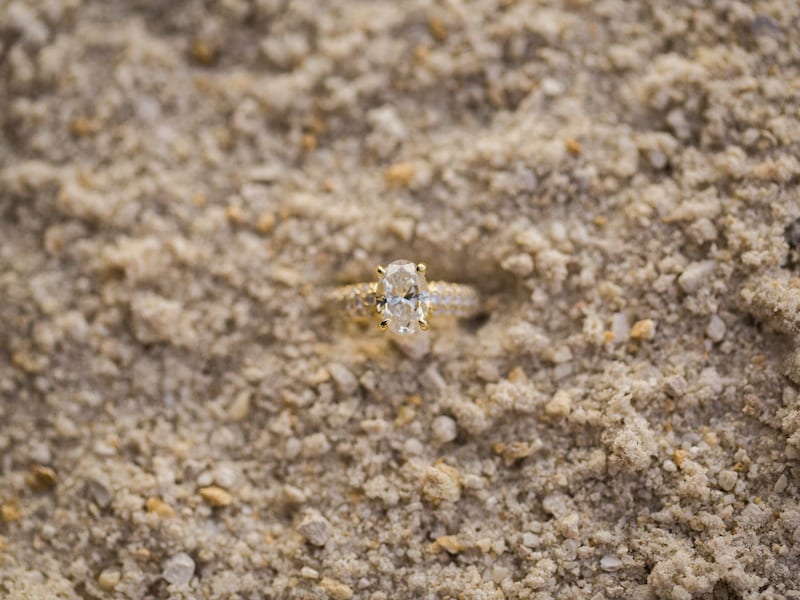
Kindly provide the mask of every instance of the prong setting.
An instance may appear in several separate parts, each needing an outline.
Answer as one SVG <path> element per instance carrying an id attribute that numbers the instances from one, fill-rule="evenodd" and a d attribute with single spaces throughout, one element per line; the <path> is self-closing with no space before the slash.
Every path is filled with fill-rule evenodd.
<path id="1" fill-rule="evenodd" d="M 387 330 L 389 326 L 390 321 L 388 319 L 381 321 L 379 324 L 379 328 L 383 331 Z"/>
<path id="2" fill-rule="evenodd" d="M 426 331 L 429 330 L 430 326 L 427 320 L 425 319 L 419 319 L 418 322 L 419 327 L 422 331 Z"/>
<path id="3" fill-rule="evenodd" d="M 377 275 L 382 276 L 384 276 L 386 274 L 386 270 L 384 266 L 380 265 L 379 264 L 376 268 L 376 271 Z"/>
<path id="4" fill-rule="evenodd" d="M 425 274 L 427 271 L 427 265 L 424 263 L 417 263 L 416 266 L 416 272 L 421 274 Z"/>
<path id="5" fill-rule="evenodd" d="M 431 295 L 424 272 L 425 264 L 404 260 L 396 260 L 386 266 L 375 287 L 375 306 L 381 318 L 381 328 L 387 327 L 390 331 L 402 335 L 412 334 L 420 330 L 420 320 L 425 321 L 430 308 Z"/>

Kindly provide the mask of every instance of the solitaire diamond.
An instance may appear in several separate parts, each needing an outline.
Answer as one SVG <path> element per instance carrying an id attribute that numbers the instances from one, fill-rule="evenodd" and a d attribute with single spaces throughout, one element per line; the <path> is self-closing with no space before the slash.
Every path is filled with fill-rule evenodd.
<path id="1" fill-rule="evenodd" d="M 424 266 L 405 260 L 396 260 L 383 269 L 376 287 L 377 308 L 382 318 L 382 326 L 387 327 L 392 331 L 402 335 L 414 333 L 420 329 L 427 328 L 427 318 L 430 307 L 430 296 L 427 279 L 424 274 Z"/>

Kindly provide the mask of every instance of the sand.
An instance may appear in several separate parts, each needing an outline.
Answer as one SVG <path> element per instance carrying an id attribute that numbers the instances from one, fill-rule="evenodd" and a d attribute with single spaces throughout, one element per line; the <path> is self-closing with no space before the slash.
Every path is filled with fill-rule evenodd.
<path id="1" fill-rule="evenodd" d="M 800 599 L 800 138 L 800 4 L 784 1 L 637 2 L 572 0 L 366 1 L 268 0 L 171 1 L 3 0 L 0 11 L 0 596 L 13 599 L 90 598 L 531 598 Z M 486 302 L 484 317 L 457 324 L 433 320 L 431 332 L 405 340 L 328 314 L 323 291 L 330 286 L 372 279 L 375 265 L 400 258 L 427 262 L 430 278 L 474 284 Z"/>

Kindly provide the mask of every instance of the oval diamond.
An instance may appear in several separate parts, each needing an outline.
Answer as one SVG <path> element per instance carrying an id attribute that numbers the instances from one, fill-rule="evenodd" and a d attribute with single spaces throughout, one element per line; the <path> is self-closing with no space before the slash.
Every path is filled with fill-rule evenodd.
<path id="1" fill-rule="evenodd" d="M 397 260 L 387 266 L 377 285 L 377 307 L 383 321 L 388 321 L 389 329 L 398 334 L 404 335 L 414 333 L 420 329 L 420 321 L 426 319 L 430 308 L 430 296 L 427 280 L 423 272 L 418 272 L 415 263 L 405 260 Z"/>

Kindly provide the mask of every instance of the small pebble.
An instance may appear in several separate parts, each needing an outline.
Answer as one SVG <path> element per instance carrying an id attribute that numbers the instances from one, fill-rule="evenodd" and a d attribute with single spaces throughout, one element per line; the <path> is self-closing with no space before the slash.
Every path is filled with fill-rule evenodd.
<path id="1" fill-rule="evenodd" d="M 273 182 L 279 178 L 281 173 L 281 170 L 279 165 L 275 163 L 265 163 L 252 167 L 247 173 L 247 178 L 252 181 L 264 183 L 268 183 Z M 266 213 L 272 216 L 274 221 L 274 215 L 271 213 Z"/>
<path id="2" fill-rule="evenodd" d="M 545 406 L 545 413 L 551 417 L 565 417 L 569 415 L 571 411 L 572 401 L 570 395 L 566 392 L 562 390 L 558 390 L 554 395 L 550 401 Z"/>
<path id="3" fill-rule="evenodd" d="M 707 260 L 698 262 L 692 263 L 686 267 L 678 279 L 678 284 L 685 293 L 692 294 L 696 292 L 709 283 L 711 276 L 717 268 L 717 263 L 712 260 Z"/>
<path id="4" fill-rule="evenodd" d="M 292 485 L 286 484 L 283 489 L 283 494 L 286 501 L 292 504 L 300 504 L 305 503 L 307 499 L 305 494 L 302 490 L 297 487 Z"/>
<path id="5" fill-rule="evenodd" d="M 217 58 L 218 52 L 216 45 L 210 40 L 201 38 L 197 38 L 191 42 L 189 50 L 189 55 L 198 63 L 204 66 L 209 66 L 213 64 Z"/>
<path id="6" fill-rule="evenodd" d="M 303 451 L 304 455 L 311 458 L 325 455 L 330 450 L 331 445 L 325 434 L 321 432 L 317 432 L 308 436 L 303 439 Z"/>
<path id="7" fill-rule="evenodd" d="M 718 478 L 719 487 L 725 491 L 729 491 L 733 490 L 736 485 L 738 479 L 738 475 L 735 471 L 729 470 L 724 470 L 719 473 Z"/>
<path id="8" fill-rule="evenodd" d="M 600 563 L 601 568 L 605 571 L 615 571 L 621 568 L 623 565 L 622 561 L 616 556 L 607 555 L 602 557 Z"/>
<path id="9" fill-rule="evenodd" d="M 52 462 L 53 458 L 50 446 L 44 442 L 31 442 L 29 451 L 29 455 L 31 459 L 41 464 L 48 464 Z"/>
<path id="10" fill-rule="evenodd" d="M 714 314 L 710 319 L 706 329 L 706 334 L 708 338 L 714 342 L 720 342 L 725 337 L 726 331 L 726 324 L 718 315 Z"/>
<path id="11" fill-rule="evenodd" d="M 437 544 L 451 554 L 456 554 L 462 551 L 466 548 L 464 545 L 456 535 L 448 535 L 444 536 L 441 536 L 436 539 Z"/>
<path id="12" fill-rule="evenodd" d="M 422 492 L 424 497 L 429 501 L 433 503 L 438 503 L 442 501 L 456 502 L 460 497 L 461 491 L 460 476 L 458 470 L 445 463 L 441 462 L 427 468 L 423 476 L 422 483 Z"/>
<path id="13" fill-rule="evenodd" d="M 318 571 L 310 567 L 305 566 L 300 569 L 300 576 L 307 579 L 318 579 L 319 575 Z"/>
<path id="14" fill-rule="evenodd" d="M 665 387 L 665 390 L 669 396 L 676 399 L 681 398 L 688 392 L 688 384 L 685 378 L 679 375 L 673 375 L 666 378 L 664 383 Z"/>
<path id="15" fill-rule="evenodd" d="M 216 466 L 213 472 L 215 482 L 222 488 L 230 488 L 235 485 L 237 477 L 236 471 L 227 464 L 223 464 Z"/>
<path id="16" fill-rule="evenodd" d="M 658 150 L 654 149 L 649 151 L 647 156 L 650 163 L 655 169 L 662 169 L 666 166 L 667 162 L 667 158 L 665 154 Z"/>
<path id="17" fill-rule="evenodd" d="M 509 569 L 500 565 L 497 565 L 493 568 L 491 576 L 493 581 L 498 584 L 502 583 L 508 577 L 510 573 Z"/>
<path id="18" fill-rule="evenodd" d="M 492 542 L 491 538 L 486 537 L 478 539 L 475 543 L 475 546 L 484 553 L 489 553 L 492 549 Z"/>
<path id="19" fill-rule="evenodd" d="M 26 480 L 29 487 L 35 491 L 39 491 L 40 492 L 49 490 L 55 485 L 56 479 L 56 474 L 54 470 L 48 467 L 40 465 L 36 465 L 31 468 L 31 470 Z"/>
<path id="20" fill-rule="evenodd" d="M 579 534 L 580 516 L 576 513 L 572 513 L 560 519 L 556 523 L 556 529 L 566 538 L 573 539 L 577 538 Z"/>
<path id="21" fill-rule="evenodd" d="M 310 511 L 306 515 L 303 520 L 297 528 L 297 531 L 311 544 L 315 546 L 325 546 L 329 538 L 329 523 L 321 514 L 315 511 Z"/>
<path id="22" fill-rule="evenodd" d="M 227 507 L 233 502 L 233 498 L 231 494 L 225 490 L 217 486 L 211 486 L 200 488 L 199 493 L 205 502 L 211 506 L 216 508 Z"/>
<path id="23" fill-rule="evenodd" d="M 630 336 L 632 339 L 643 340 L 647 340 L 652 339 L 655 335 L 655 322 L 651 319 L 645 319 L 635 322 L 630 331 Z"/>
<path id="24" fill-rule="evenodd" d="M 251 402 L 251 394 L 249 390 L 242 390 L 235 396 L 228 409 L 228 416 L 230 420 L 238 422 L 244 420 L 248 416 Z"/>
<path id="25" fill-rule="evenodd" d="M 541 442 L 537 440 L 531 443 L 523 441 L 516 441 L 506 444 L 500 443 L 501 448 L 499 453 L 504 459 L 505 465 L 510 465 L 519 460 L 526 458 L 541 448 Z"/>
<path id="26" fill-rule="evenodd" d="M 360 422 L 360 427 L 365 433 L 378 436 L 383 434 L 389 429 L 389 425 L 385 419 L 367 419 Z"/>
<path id="27" fill-rule="evenodd" d="M 678 138 L 685 140 L 689 138 L 691 134 L 691 127 L 684 112 L 680 108 L 675 108 L 667 113 L 666 121 Z"/>
<path id="28" fill-rule="evenodd" d="M 332 600 L 350 600 L 353 596 L 353 590 L 348 585 L 333 579 L 325 577 L 320 582 L 320 586 Z"/>
<path id="29" fill-rule="evenodd" d="M 206 470 L 201 473 L 197 475 L 196 482 L 198 486 L 205 487 L 210 486 L 214 481 L 214 477 L 211 471 Z"/>
<path id="30" fill-rule="evenodd" d="M 420 441 L 415 438 L 409 438 L 404 443 L 403 447 L 405 454 L 410 455 L 421 455 L 424 451 L 424 447 Z"/>
<path id="31" fill-rule="evenodd" d="M 454 440 L 457 436 L 457 426 L 455 420 L 448 416 L 444 415 L 440 415 L 433 420 L 432 427 L 432 434 L 435 441 L 441 444 L 447 443 Z"/>
<path id="32" fill-rule="evenodd" d="M 544 497 L 542 501 L 542 508 L 547 512 L 555 516 L 562 514 L 566 511 L 567 507 L 565 498 L 563 494 L 555 493 Z"/>
<path id="33" fill-rule="evenodd" d="M 69 418 L 63 415 L 59 415 L 55 421 L 55 430 L 61 437 L 70 439 L 80 437 L 80 431 L 77 425 Z"/>
<path id="34" fill-rule="evenodd" d="M 340 363 L 330 363 L 327 368 L 331 376 L 341 393 L 347 395 L 351 395 L 357 391 L 359 384 L 357 379 L 349 369 Z"/>
<path id="35" fill-rule="evenodd" d="M 413 406 L 407 405 L 403 405 L 398 409 L 397 414 L 394 421 L 395 426 L 400 427 L 407 425 L 413 421 L 416 416 L 416 410 Z"/>
<path id="36" fill-rule="evenodd" d="M 23 515 L 19 505 L 15 502 L 7 502 L 0 504 L 0 520 L 6 523 L 20 520 Z"/>
<path id="37" fill-rule="evenodd" d="M 630 332 L 630 326 L 626 315 L 620 311 L 612 315 L 611 328 L 615 342 L 622 342 L 628 339 Z"/>
<path id="38" fill-rule="evenodd" d="M 103 457 L 110 457 L 116 455 L 116 449 L 113 445 L 106 443 L 102 441 L 97 441 L 93 447 L 95 452 L 99 455 Z"/>
<path id="39" fill-rule="evenodd" d="M 181 552 L 168 559 L 164 565 L 163 572 L 163 578 L 171 584 L 179 586 L 188 584 L 191 580 L 194 574 L 195 568 L 195 562 L 188 554 Z"/>
<path id="40" fill-rule="evenodd" d="M 256 223 L 256 227 L 258 231 L 264 234 L 270 233 L 274 228 L 276 223 L 276 219 L 274 214 L 268 212 L 260 215 Z"/>
<path id="41" fill-rule="evenodd" d="M 564 93 L 564 85 L 559 81 L 553 78 L 546 78 L 541 81 L 541 89 L 543 93 L 547 96 L 558 96 Z"/>
<path id="42" fill-rule="evenodd" d="M 393 187 L 407 187 L 412 181 L 416 171 L 414 163 L 404 162 L 392 165 L 384 171 L 384 176 L 387 183 Z"/>
<path id="43" fill-rule="evenodd" d="M 400 239 L 407 242 L 412 238 L 416 224 L 414 220 L 410 218 L 406 218 L 396 217 L 388 224 L 387 228 L 391 233 L 395 235 Z"/>
<path id="44" fill-rule="evenodd" d="M 465 488 L 475 490 L 484 488 L 484 480 L 481 476 L 471 473 L 463 476 L 462 483 Z"/>
<path id="45" fill-rule="evenodd" d="M 98 585 L 105 590 L 111 590 L 115 588 L 121 579 L 121 575 L 118 569 L 109 568 L 102 571 L 98 578 Z"/>
<path id="46" fill-rule="evenodd" d="M 580 156 L 582 149 L 579 141 L 573 138 L 568 138 L 565 142 L 565 146 L 568 152 L 574 156 Z"/>
<path id="47" fill-rule="evenodd" d="M 501 266 L 504 270 L 508 271 L 520 277 L 525 277 L 531 274 L 534 269 L 534 262 L 530 255 L 525 253 L 519 253 L 508 257 L 502 261 Z"/>
<path id="48" fill-rule="evenodd" d="M 538 546 L 540 542 L 540 537 L 532 532 L 527 532 L 522 535 L 522 543 L 525 547 L 534 548 Z"/>
<path id="49" fill-rule="evenodd" d="M 594 532 L 592 536 L 593 540 L 598 544 L 609 544 L 613 541 L 613 536 L 611 532 L 607 530 L 601 529 Z"/>
<path id="50" fill-rule="evenodd" d="M 88 489 L 96 505 L 101 508 L 107 507 L 111 501 L 111 493 L 106 485 L 95 479 L 89 479 L 87 482 Z"/>
<path id="51" fill-rule="evenodd" d="M 560 364 L 568 362 L 573 358 L 572 352 L 568 346 L 562 346 L 555 348 L 547 348 L 542 351 L 541 355 L 543 359 L 554 364 Z"/>
<path id="52" fill-rule="evenodd" d="M 151 497 L 147 499 L 145 506 L 148 513 L 154 513 L 162 518 L 168 518 L 174 516 L 175 513 L 171 506 L 159 498 L 157 497 Z"/>

